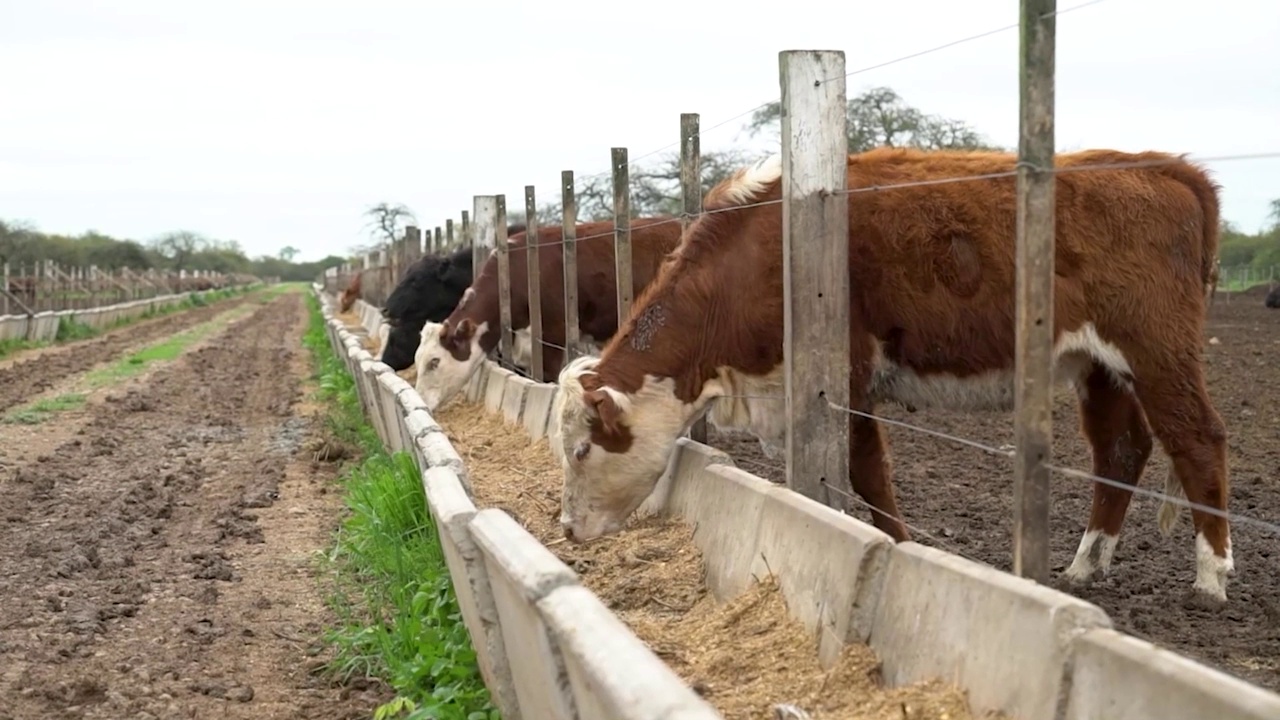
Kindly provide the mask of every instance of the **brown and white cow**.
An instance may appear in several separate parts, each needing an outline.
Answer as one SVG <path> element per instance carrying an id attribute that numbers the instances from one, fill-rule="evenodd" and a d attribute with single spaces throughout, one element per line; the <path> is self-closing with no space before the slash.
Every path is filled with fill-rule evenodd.
<path id="1" fill-rule="evenodd" d="M 437 326 L 429 323 L 422 329 L 422 340 L 414 360 L 418 375 L 416 389 L 431 410 L 460 390 L 488 353 L 499 344 L 499 302 L 497 252 L 493 250 L 472 285 L 464 293 L 453 313 Z M 602 343 L 617 330 L 616 272 L 612 221 L 584 223 L 576 226 L 579 330 L 583 341 Z M 565 344 L 562 230 L 558 225 L 539 228 L 540 300 L 544 341 L 560 346 Z M 676 218 L 660 216 L 631 221 L 633 298 L 656 276 L 663 259 L 679 242 L 682 227 Z M 530 360 L 529 312 L 525 233 L 519 233 L 509 239 L 512 328 L 515 332 L 514 362 L 527 368 Z M 563 365 L 563 351 L 550 345 L 543 345 L 544 380 L 553 380 Z"/>
<path id="2" fill-rule="evenodd" d="M 1160 161 L 1161 165 L 1061 173 L 1056 176 L 1055 376 L 1075 385 L 1097 475 L 1136 485 L 1157 437 L 1173 461 L 1165 492 L 1225 511 L 1228 492 L 1226 430 L 1206 391 L 1201 358 L 1206 292 L 1218 246 L 1218 187 L 1204 171 L 1172 155 L 1095 150 L 1058 155 L 1058 168 Z M 561 520 L 570 541 L 584 541 L 616 532 L 652 490 L 677 439 L 711 405 L 709 420 L 719 426 L 738 426 L 782 447 L 785 412 L 783 396 L 782 208 L 776 203 L 701 215 L 600 357 L 579 357 L 562 371 L 550 432 L 565 475 Z M 1010 177 L 892 188 L 897 184 L 1013 171 L 1015 155 L 989 152 L 928 152 L 885 148 L 848 156 L 847 188 L 880 188 L 849 196 L 851 407 L 868 413 L 884 401 L 922 409 L 1011 410 L 1015 343 L 1015 179 Z M 898 541 L 909 539 L 889 481 L 887 442 L 877 421 L 853 415 L 849 428 L 851 485 L 875 510 L 873 522 Z M 1109 567 L 1132 492 L 1096 483 L 1090 521 L 1067 576 L 1078 581 Z M 1196 590 L 1224 600 L 1226 575 L 1234 568 L 1227 519 L 1193 509 L 1197 566 Z M 780 160 L 777 156 L 737 173 L 707 194 L 706 210 L 720 210 L 780 199 Z M 1161 532 L 1171 533 L 1180 507 L 1166 502 L 1159 514 Z"/>
<path id="3" fill-rule="evenodd" d="M 357 271 L 353 275 L 346 289 L 344 289 L 339 298 L 339 312 L 344 313 L 349 312 L 355 301 L 361 297 L 362 290 L 361 286 L 363 273 Z"/>

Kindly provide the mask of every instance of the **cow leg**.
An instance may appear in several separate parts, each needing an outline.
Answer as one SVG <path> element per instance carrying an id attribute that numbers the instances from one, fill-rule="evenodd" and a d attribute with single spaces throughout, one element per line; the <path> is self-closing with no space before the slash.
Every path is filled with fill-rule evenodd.
<path id="1" fill-rule="evenodd" d="M 848 469 L 851 486 L 872 508 L 872 519 L 875 526 L 888 534 L 897 542 L 903 542 L 911 539 L 906 526 L 901 520 L 891 481 L 891 466 L 888 443 L 880 423 L 873 419 L 852 415 L 849 420 L 849 442 L 850 452 Z"/>
<path id="2" fill-rule="evenodd" d="M 1110 373 L 1095 364 L 1078 388 L 1082 430 L 1092 449 L 1094 475 L 1133 486 L 1137 485 L 1153 448 L 1152 434 L 1137 399 L 1131 391 L 1117 386 Z M 1093 486 L 1093 501 L 1089 521 L 1072 564 L 1063 574 L 1074 583 L 1086 580 L 1099 568 L 1104 574 L 1109 572 L 1119 534 L 1132 494 L 1128 489 L 1096 482 Z"/>
<path id="3" fill-rule="evenodd" d="M 1228 470 L 1225 426 L 1208 396 L 1197 354 L 1169 352 L 1153 358 L 1147 368 L 1135 368 L 1136 389 L 1151 426 L 1171 461 L 1170 483 L 1177 478 L 1188 501 L 1226 512 L 1228 496 Z M 1195 532 L 1196 572 L 1195 590 L 1218 600 L 1226 600 L 1226 575 L 1234 570 L 1229 524 L 1226 517 L 1193 508 L 1191 512 Z M 1162 506 L 1160 513 L 1161 528 L 1170 531 L 1177 514 Z"/>

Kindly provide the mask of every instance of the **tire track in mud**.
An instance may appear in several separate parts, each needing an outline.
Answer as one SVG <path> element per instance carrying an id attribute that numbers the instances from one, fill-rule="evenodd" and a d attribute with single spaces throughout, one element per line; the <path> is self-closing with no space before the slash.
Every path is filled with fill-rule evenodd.
<path id="1" fill-rule="evenodd" d="M 74 343 L 13 364 L 0 370 L 0 413 L 45 390 L 64 378 L 87 370 L 101 363 L 111 360 L 134 345 L 171 335 L 210 319 L 216 315 L 250 301 L 251 297 L 242 295 L 208 305 L 182 311 L 157 319 L 123 327 L 97 338 Z"/>
<path id="2" fill-rule="evenodd" d="M 212 342 L 157 371 L 144 388 L 110 397 L 77 438 L 17 470 L 0 492 L 0 647 L 0 718 L 320 718 L 365 718 L 385 693 L 379 686 L 332 687 L 311 672 L 325 613 L 309 555 L 324 546 L 342 505 L 339 493 L 328 494 L 333 472 L 300 459 L 313 421 L 296 413 L 308 359 L 300 343 L 308 315 L 301 296 L 292 293 L 273 301 Z"/>

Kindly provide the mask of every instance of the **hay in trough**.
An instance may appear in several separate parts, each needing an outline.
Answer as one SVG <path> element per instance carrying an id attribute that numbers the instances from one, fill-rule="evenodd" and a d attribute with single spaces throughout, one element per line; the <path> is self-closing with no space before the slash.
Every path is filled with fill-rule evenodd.
<path id="1" fill-rule="evenodd" d="M 703 558 L 692 540 L 692 528 L 682 521 L 654 517 L 635 519 L 619 534 L 580 546 L 565 542 L 559 524 L 561 473 L 545 441 L 531 443 L 523 429 L 505 425 L 500 416 L 488 414 L 483 408 L 456 398 L 435 414 L 468 467 L 477 506 L 502 508 L 581 576 L 582 583 L 603 600 L 660 658 L 729 720 L 772 720 L 774 704 L 788 703 L 805 710 L 812 720 L 966 720 L 973 717 L 962 690 L 936 680 L 893 689 L 881 686 L 878 659 L 865 645 L 849 645 L 831 671 L 819 667 L 815 641 L 799 622 L 789 618 L 782 595 L 771 577 L 760 578 L 748 591 L 726 603 L 718 603 L 705 587 Z"/>

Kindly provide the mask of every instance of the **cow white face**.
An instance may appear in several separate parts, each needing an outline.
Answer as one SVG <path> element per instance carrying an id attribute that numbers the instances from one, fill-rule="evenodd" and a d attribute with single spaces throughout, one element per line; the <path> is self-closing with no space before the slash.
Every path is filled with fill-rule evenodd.
<path id="1" fill-rule="evenodd" d="M 550 445 L 565 474 L 562 495 L 561 523 L 570 542 L 583 542 L 620 531 L 628 518 L 651 493 L 665 469 L 675 441 L 698 415 L 694 405 L 686 405 L 677 399 L 671 379 L 646 378 L 644 386 L 633 396 L 600 384 L 593 371 L 600 358 L 583 356 L 569 363 L 560 373 L 559 384 L 551 415 Z"/>
<path id="2" fill-rule="evenodd" d="M 453 328 L 447 320 L 439 324 L 428 321 L 423 327 L 420 344 L 415 354 L 415 366 L 417 373 L 415 388 L 426 404 L 428 411 L 433 411 L 463 388 L 473 372 L 480 367 L 484 359 L 484 354 L 480 347 L 480 340 L 487 328 L 487 322 L 476 325 L 470 320 L 464 318 Z"/>

